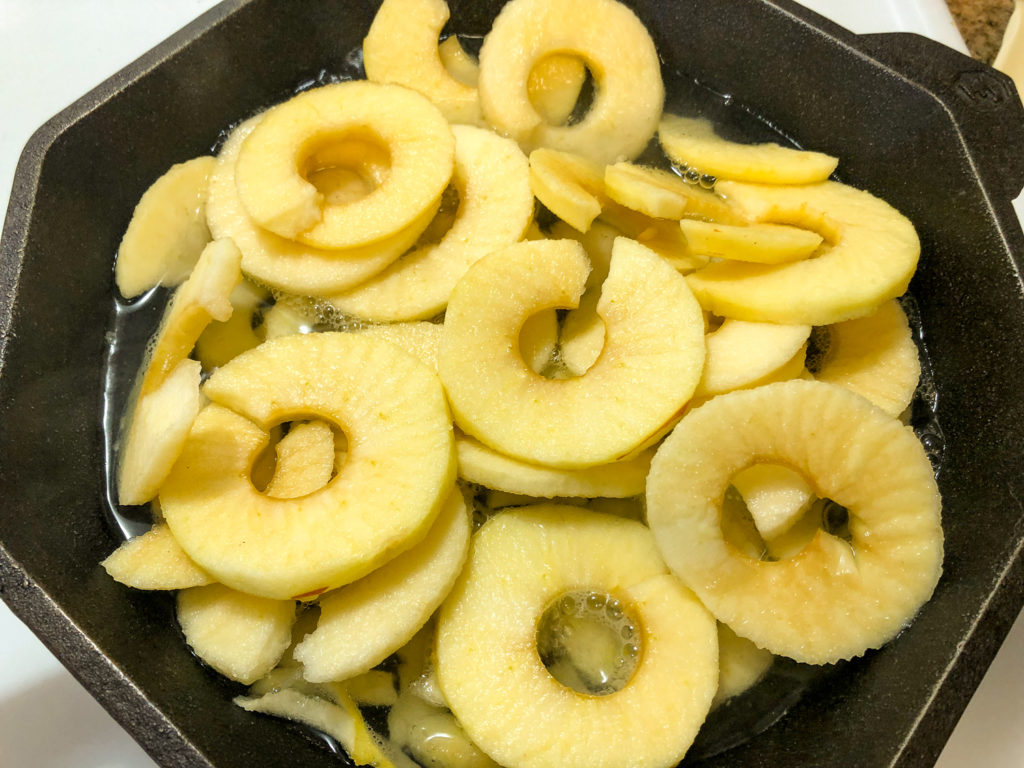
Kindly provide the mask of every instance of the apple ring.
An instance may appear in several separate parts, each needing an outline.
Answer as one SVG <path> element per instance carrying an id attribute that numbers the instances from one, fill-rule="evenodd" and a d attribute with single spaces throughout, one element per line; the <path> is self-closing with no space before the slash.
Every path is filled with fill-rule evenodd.
<path id="1" fill-rule="evenodd" d="M 654 458 L 647 486 L 647 519 L 668 565 L 721 621 L 762 648 L 807 663 L 832 663 L 857 656 L 894 638 L 932 594 L 941 572 L 943 547 L 939 495 L 931 464 L 913 431 L 857 395 L 835 385 L 798 379 L 722 395 L 691 411 L 660 446 Z M 797 555 L 776 561 L 748 557 L 728 541 L 722 531 L 722 503 L 734 475 L 757 462 L 777 462 L 799 471 L 818 495 L 848 509 L 849 540 L 820 529 Z"/>
<path id="2" fill-rule="evenodd" d="M 604 282 L 597 312 L 605 323 L 605 342 L 597 361 L 580 377 L 557 380 L 541 377 L 524 361 L 517 341 L 524 321 L 542 309 L 577 305 L 590 269 L 584 249 L 576 240 L 526 241 L 495 252 L 477 262 L 456 286 L 449 301 L 438 362 L 439 371 L 460 429 L 501 452 L 533 463 L 566 468 L 609 463 L 632 455 L 671 427 L 692 394 L 700 377 L 705 354 L 702 315 L 682 276 L 650 250 L 624 237 L 614 243 L 608 278 Z"/>
<path id="3" fill-rule="evenodd" d="M 455 480 L 452 427 L 439 380 L 429 368 L 391 344 L 353 333 L 316 333 L 279 337 L 237 357 L 211 375 L 203 391 L 213 402 L 200 412 L 178 462 L 162 487 L 159 498 L 166 522 L 186 553 L 217 580 L 240 591 L 280 599 L 309 596 L 354 581 L 423 538 Z M 336 476 L 321 489 L 295 499 L 272 498 L 254 488 L 249 471 L 268 440 L 267 430 L 285 420 L 314 416 L 341 428 L 348 438 L 348 453 Z"/>
<path id="4" fill-rule="evenodd" d="M 665 98 L 659 59 L 650 35 L 632 11 L 615 0 L 512 0 L 503 7 L 484 40 L 480 57 L 478 91 L 483 117 L 502 133 L 518 141 L 528 152 L 540 146 L 575 152 L 603 164 L 636 157 L 647 145 L 657 128 Z M 540 60 L 555 53 L 580 57 L 589 69 L 596 84 L 594 101 L 582 120 L 572 125 L 550 125 L 531 102 L 528 87 L 531 72 Z"/>
<path id="5" fill-rule="evenodd" d="M 377 274 L 393 262 L 412 245 L 429 223 L 434 213 L 429 210 L 419 219 L 390 238 L 367 245 L 343 249 L 321 249 L 288 239 L 262 228 L 252 221 L 239 196 L 235 181 L 235 166 L 242 144 L 263 117 L 257 115 L 234 129 L 219 153 L 214 171 L 210 178 L 206 214 L 211 233 L 218 238 L 230 237 L 241 251 L 243 272 L 262 284 L 291 293 L 306 296 L 323 296 L 349 288 Z"/>
<path id="6" fill-rule="evenodd" d="M 474 743 L 498 763 L 523 768 L 609 768 L 676 765 L 684 756 L 708 711 L 719 680 L 716 622 L 688 589 L 667 572 L 648 529 L 638 522 L 573 507 L 547 504 L 496 514 L 474 536 L 469 559 L 439 615 L 435 665 L 445 700 Z M 538 648 L 542 615 L 563 595 L 579 592 L 608 593 L 635 622 L 640 639 L 637 665 L 622 687 L 599 695 L 583 693 L 560 682 L 543 663 Z"/>
<path id="7" fill-rule="evenodd" d="M 371 244 L 395 235 L 438 206 L 453 171 L 454 139 L 448 123 L 438 109 L 423 95 L 401 86 L 361 81 L 347 81 L 306 91 L 269 110 L 243 143 L 236 164 L 235 174 L 239 197 L 254 222 L 281 236 L 321 248 L 336 249 Z M 351 141 L 387 154 L 390 165 L 377 187 L 361 198 L 340 203 L 329 202 L 307 177 L 316 169 L 320 153 Z"/>

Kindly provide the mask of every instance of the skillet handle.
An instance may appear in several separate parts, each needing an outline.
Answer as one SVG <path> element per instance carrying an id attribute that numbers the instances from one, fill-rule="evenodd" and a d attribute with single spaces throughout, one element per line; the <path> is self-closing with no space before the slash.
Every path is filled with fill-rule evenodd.
<path id="1" fill-rule="evenodd" d="M 913 33 L 878 33 L 858 36 L 876 59 L 899 70 L 915 72 L 915 81 L 932 93 L 949 109 L 962 135 L 969 155 L 989 191 L 1013 201 L 1024 187 L 1024 106 L 1011 78 L 981 62 L 930 39 Z"/>

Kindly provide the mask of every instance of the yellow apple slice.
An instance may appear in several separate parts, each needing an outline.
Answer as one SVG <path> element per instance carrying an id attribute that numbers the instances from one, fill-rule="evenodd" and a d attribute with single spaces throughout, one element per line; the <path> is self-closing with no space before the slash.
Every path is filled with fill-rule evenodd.
<path id="1" fill-rule="evenodd" d="M 683 217 L 716 222 L 741 222 L 741 215 L 716 193 L 685 181 L 676 174 L 660 169 L 623 162 L 605 167 L 604 172 L 604 187 L 609 197 L 625 207 L 654 218 L 664 218 L 678 220 Z"/>
<path id="2" fill-rule="evenodd" d="M 325 486 L 333 474 L 336 454 L 334 433 L 329 424 L 319 419 L 306 422 L 294 423 L 286 435 L 275 445 L 276 459 L 276 469 L 264 493 L 272 498 L 287 499 L 308 495 Z"/>
<path id="3" fill-rule="evenodd" d="M 280 295 L 273 305 L 264 312 L 263 324 L 262 328 L 265 340 L 271 340 L 283 336 L 309 333 L 313 332 L 317 324 L 317 309 L 313 302 L 290 295 Z"/>
<path id="4" fill-rule="evenodd" d="M 933 592 L 942 570 L 943 546 L 940 499 L 932 466 L 914 432 L 861 397 L 839 387 L 819 382 L 796 380 L 722 395 L 689 412 L 656 452 L 647 484 L 647 520 L 669 567 L 695 591 L 717 618 L 764 649 L 807 663 L 832 663 L 883 645 L 903 629 Z M 778 462 L 801 473 L 821 499 L 828 499 L 848 510 L 848 539 L 819 528 L 808 544 L 791 557 L 774 561 L 750 557 L 728 543 L 722 531 L 722 499 L 735 474 L 758 461 Z"/>
<path id="5" fill-rule="evenodd" d="M 147 532 L 124 542 L 101 563 L 108 574 L 117 581 L 133 588 L 147 590 L 173 590 L 205 585 L 214 582 L 213 578 L 194 563 L 183 551 L 165 524 L 156 524 Z"/>
<path id="6" fill-rule="evenodd" d="M 438 243 L 416 247 L 379 274 L 347 292 L 330 298 L 331 304 L 345 314 L 376 322 L 391 322 L 428 319 L 441 313 L 455 284 L 473 263 L 487 253 L 520 240 L 533 218 L 534 206 L 527 159 L 515 143 L 486 130 L 469 126 L 452 126 L 455 137 L 455 166 L 452 184 L 458 191 L 460 201 L 453 223 Z"/>
<path id="7" fill-rule="evenodd" d="M 601 497 L 618 498 L 635 496 L 643 492 L 653 450 L 645 450 L 633 458 L 613 463 L 578 469 L 563 469 L 532 464 L 504 455 L 468 436 L 458 433 L 455 443 L 458 456 L 460 477 L 469 482 L 479 484 L 491 489 L 542 498 L 567 497 Z"/>
<path id="8" fill-rule="evenodd" d="M 803 186 L 770 186 L 721 181 L 716 188 L 753 221 L 792 224 L 819 232 L 826 241 L 817 257 L 786 264 L 772 265 L 725 261 L 713 263 L 686 277 L 703 307 L 719 316 L 751 321 L 790 324 L 826 325 L 870 314 L 881 303 L 904 293 L 916 268 L 921 246 L 913 225 L 889 204 L 865 191 L 831 181 Z"/>
<path id="9" fill-rule="evenodd" d="M 378 9 L 363 44 L 363 61 L 367 78 L 372 81 L 402 85 L 420 92 L 438 107 L 447 120 L 453 123 L 477 124 L 481 122 L 480 108 L 476 88 L 459 80 L 444 65 L 439 49 L 439 36 L 450 15 L 446 0 L 385 0 Z"/>
<path id="10" fill-rule="evenodd" d="M 803 369 L 803 351 L 811 332 L 810 325 L 783 325 L 771 323 L 754 323 L 736 320 L 726 320 L 706 336 L 707 356 L 701 381 L 695 394 L 699 397 L 709 397 L 736 389 L 757 386 L 774 378 L 787 365 L 788 378 L 797 377 Z"/>
<path id="11" fill-rule="evenodd" d="M 178 594 L 177 617 L 188 644 L 201 659 L 229 679 L 247 684 L 255 682 L 275 666 L 290 644 L 292 626 L 296 618 L 295 602 L 290 600 L 273 600 L 241 593 L 219 583 L 185 589 Z"/>
<path id="12" fill-rule="evenodd" d="M 435 703 L 423 698 L 411 689 L 405 689 L 388 714 L 388 731 L 391 742 L 397 747 L 412 755 L 420 765 L 435 766 L 451 766 L 461 768 L 501 768 L 469 739 L 464 730 L 443 702 Z"/>
<path id="13" fill-rule="evenodd" d="M 148 188 L 137 205 L 119 247 L 115 265 L 115 281 L 120 292 L 125 298 L 132 298 L 158 285 L 176 286 L 187 278 L 203 249 L 211 238 L 205 215 L 208 181 L 215 162 L 213 157 L 204 156 L 174 165 Z"/>
<path id="14" fill-rule="evenodd" d="M 708 264 L 708 257 L 696 254 L 691 251 L 676 220 L 653 218 L 609 200 L 604 206 L 599 219 L 618 229 L 625 236 L 635 240 L 655 252 L 682 274 L 686 274 Z"/>
<path id="15" fill-rule="evenodd" d="M 453 170 L 454 140 L 449 125 L 438 109 L 419 93 L 400 86 L 363 81 L 347 81 L 306 91 L 268 110 L 241 145 L 235 168 L 235 181 L 239 197 L 253 222 L 281 236 L 320 248 L 340 249 L 370 244 L 392 237 L 422 218 L 425 211 L 436 212 Z M 327 200 L 306 176 L 330 158 L 317 155 L 352 140 L 378 148 L 388 156 L 388 170 L 377 187 L 361 199 L 336 204 Z"/>
<path id="16" fill-rule="evenodd" d="M 157 387 L 139 398 L 130 416 L 130 422 L 119 447 L 117 482 L 118 503 L 126 505 L 142 504 L 154 498 L 181 452 L 192 424 L 205 400 L 200 392 L 201 366 L 197 360 L 183 359 Z"/>
<path id="17" fill-rule="evenodd" d="M 569 120 L 577 104 L 587 73 L 586 65 L 579 57 L 556 53 L 541 58 L 530 71 L 527 83 L 529 100 L 540 116 L 550 125 L 565 125 Z"/>
<path id="18" fill-rule="evenodd" d="M 714 620 L 694 596 L 664 569 L 649 529 L 637 522 L 567 506 L 543 505 L 499 513 L 475 534 L 469 561 L 439 615 L 436 651 L 437 672 L 445 699 L 471 739 L 500 764 L 527 768 L 556 765 L 595 768 L 629 765 L 671 766 L 681 760 L 708 712 L 718 679 L 717 631 Z M 635 654 L 636 666 L 625 682 L 599 694 L 581 692 L 556 678 L 542 660 L 538 647 L 546 642 L 542 619 L 550 608 L 584 591 L 610 623 L 625 615 L 636 618 L 638 649 L 620 635 L 614 635 L 607 656 Z M 604 641 L 610 638 L 595 621 L 572 623 L 574 629 Z M 591 662 L 605 663 L 593 657 L 584 660 L 580 673 L 586 673 Z"/>
<path id="19" fill-rule="evenodd" d="M 261 320 L 259 313 L 261 308 L 270 302 L 271 297 L 270 292 L 248 280 L 242 280 L 232 292 L 230 299 L 232 307 L 232 313 L 226 321 L 213 321 L 204 330 L 197 340 L 195 346 L 195 355 L 202 364 L 205 370 L 210 371 L 224 364 L 242 352 L 256 346 L 264 340 L 263 331 L 257 327 Z"/>
<path id="20" fill-rule="evenodd" d="M 579 154 L 546 148 L 540 148 L 531 152 L 529 160 L 529 181 L 534 194 L 551 212 L 580 232 L 586 232 L 594 219 L 601 213 L 604 190 L 601 165 Z"/>
<path id="21" fill-rule="evenodd" d="M 602 164 L 634 157 L 644 149 L 655 132 L 665 98 L 657 52 L 647 30 L 629 8 L 614 0 L 513 0 L 505 5 L 485 38 L 481 51 L 478 90 L 484 118 L 499 131 L 519 142 L 527 150 L 546 147 L 575 152 Z M 538 61 L 553 53 L 576 56 L 585 62 L 595 81 L 595 100 L 582 120 L 571 125 L 549 125 L 530 101 L 527 82 Z"/>
<path id="22" fill-rule="evenodd" d="M 546 309 L 524 320 L 520 333 L 519 342 L 520 353 L 530 369 L 546 377 L 551 374 L 555 365 L 558 346 L 559 327 L 557 312 L 553 309 Z"/>
<path id="23" fill-rule="evenodd" d="M 305 598 L 356 580 L 423 538 L 454 482 L 455 466 L 451 423 L 440 382 L 432 370 L 391 344 L 352 333 L 320 333 L 280 337 L 241 355 L 211 375 L 203 390 L 213 402 L 199 413 L 183 452 L 159 494 L 166 521 L 189 556 L 225 584 L 249 593 L 274 598 Z M 322 489 L 296 499 L 275 499 L 259 492 L 250 480 L 250 467 L 267 443 L 267 429 L 298 414 L 320 418 L 341 429 L 348 439 L 348 454 L 337 475 Z"/>
<path id="24" fill-rule="evenodd" d="M 865 317 L 829 326 L 825 329 L 828 337 L 827 349 L 814 374 L 814 378 L 844 387 L 865 397 L 891 415 L 898 416 L 909 406 L 917 387 L 921 369 L 917 346 L 914 342 L 907 318 L 897 300 L 884 302 L 874 313 Z"/>
<path id="25" fill-rule="evenodd" d="M 694 220 L 681 220 L 680 226 L 689 246 L 693 251 L 711 257 L 757 263 L 774 264 L 795 261 L 810 257 L 823 242 L 823 237 L 815 232 L 783 224 L 766 223 L 743 225 L 731 225 Z"/>
<path id="26" fill-rule="evenodd" d="M 242 269 L 257 282 L 291 293 L 321 296 L 346 289 L 365 280 L 384 269 L 412 245 L 431 221 L 433 214 L 429 209 L 418 220 L 392 237 L 369 245 L 337 250 L 316 248 L 281 237 L 260 227 L 251 221 L 239 197 L 235 181 L 235 166 L 241 145 L 262 118 L 260 114 L 235 128 L 221 149 L 210 183 L 206 213 L 210 229 L 215 237 L 229 237 L 235 241 L 242 253 Z"/>
<path id="27" fill-rule="evenodd" d="M 157 389 L 177 366 L 189 356 L 202 332 L 213 320 L 224 321 L 232 314 L 231 294 L 241 279 L 239 250 L 230 239 L 218 239 L 207 245 L 190 276 L 175 292 L 152 342 L 139 389 L 140 399 Z"/>
<path id="28" fill-rule="evenodd" d="M 431 530 L 421 542 L 358 581 L 326 595 L 320 601 L 320 618 L 315 631 L 307 636 L 295 649 L 294 657 L 304 665 L 304 677 L 313 682 L 344 680 L 366 672 L 407 643 L 426 622 L 449 592 L 463 564 L 469 547 L 470 519 L 460 489 L 451 492 Z"/>
<path id="29" fill-rule="evenodd" d="M 524 319 L 541 309 L 576 305 L 590 268 L 585 252 L 576 241 L 527 241 L 487 256 L 472 267 L 453 292 L 446 316 L 438 367 L 457 423 L 464 431 L 501 452 L 530 462 L 560 467 L 581 467 L 609 463 L 629 456 L 667 429 L 681 412 L 699 380 L 704 358 L 703 318 L 682 277 L 653 252 L 626 238 L 615 240 L 608 279 L 604 283 L 598 309 L 606 329 L 605 345 L 596 363 L 581 377 L 559 380 L 541 377 L 524 362 L 515 342 Z"/>
<path id="30" fill-rule="evenodd" d="M 464 49 L 457 35 L 450 35 L 438 44 L 439 57 L 444 67 L 457 81 L 474 89 L 474 95 L 478 80 L 479 68 L 477 60 Z"/>
<path id="31" fill-rule="evenodd" d="M 825 180 L 832 174 L 838 163 L 838 158 L 822 153 L 785 147 L 776 143 L 745 144 L 729 141 L 718 136 L 710 122 L 701 118 L 689 118 L 667 114 L 662 117 L 658 130 L 660 143 L 665 152 L 675 163 L 698 169 L 702 173 L 725 179 L 770 184 L 807 184 Z"/>

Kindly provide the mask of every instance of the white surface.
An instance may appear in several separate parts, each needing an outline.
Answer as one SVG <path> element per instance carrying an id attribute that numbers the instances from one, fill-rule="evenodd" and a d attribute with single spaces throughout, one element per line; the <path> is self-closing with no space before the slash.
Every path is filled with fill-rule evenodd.
<path id="1" fill-rule="evenodd" d="M 209 0 L 0 0 L 0 210 L 5 210 L 15 166 L 22 147 L 36 126 L 215 3 Z M 7 608 L 0 602 L 0 644 L 5 662 L 0 668 L 0 765 L 4 768 L 151 768 L 154 764 Z M 1020 714 L 1024 709 L 1024 619 L 1019 618 L 936 766 L 954 768 L 975 764 L 991 768 L 1020 768 L 1024 763 L 1024 735 Z M 806 4 L 856 32 L 917 31 L 963 50 L 963 44 L 942 0 L 811 0 Z"/>

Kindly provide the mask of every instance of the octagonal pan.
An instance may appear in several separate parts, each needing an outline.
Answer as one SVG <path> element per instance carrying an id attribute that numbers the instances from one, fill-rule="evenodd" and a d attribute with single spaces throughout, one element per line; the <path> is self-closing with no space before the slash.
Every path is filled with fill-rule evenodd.
<path id="1" fill-rule="evenodd" d="M 841 157 L 837 178 L 885 198 L 914 221 L 922 242 L 922 259 L 911 289 L 919 312 L 937 422 L 927 428 L 937 456 L 947 538 L 945 571 L 935 595 L 909 629 L 884 649 L 812 677 L 778 723 L 723 753 L 711 747 L 687 760 L 702 765 L 931 766 L 1022 604 L 1024 381 L 1024 297 L 1019 269 L 1024 239 L 1010 203 L 1024 184 L 1024 111 L 1010 81 L 982 64 L 914 35 L 855 36 L 794 3 L 747 0 L 628 1 L 655 38 L 672 106 L 695 106 L 734 134 L 754 139 L 779 138 Z M 340 756 L 296 726 L 245 713 L 230 702 L 237 689 L 196 663 L 175 626 L 173 598 L 130 590 L 112 581 L 98 564 L 120 541 L 106 510 L 101 398 L 113 299 L 112 260 L 135 203 L 151 181 L 172 164 L 211 151 L 228 126 L 328 75 L 356 75 L 360 42 L 377 8 L 375 2 L 234 0 L 215 8 L 51 120 L 32 138 L 19 165 L 0 248 L 0 573 L 1 596 L 160 764 L 177 766 L 338 765 Z M 501 2 L 452 2 L 451 30 L 475 38 L 485 34 Z"/>

